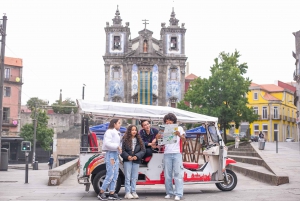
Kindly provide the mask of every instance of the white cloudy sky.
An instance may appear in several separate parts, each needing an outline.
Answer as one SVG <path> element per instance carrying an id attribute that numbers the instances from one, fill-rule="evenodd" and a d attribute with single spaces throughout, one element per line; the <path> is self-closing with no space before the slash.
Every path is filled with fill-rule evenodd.
<path id="1" fill-rule="evenodd" d="M 131 33 L 133 38 L 138 36 L 138 32 L 144 28 L 142 19 L 148 19 L 150 24 L 146 27 L 153 31 L 155 38 L 160 39 L 161 22 L 168 22 L 173 6 L 180 24 L 185 23 L 186 31 L 186 55 L 190 64 L 190 72 L 202 77 L 208 77 L 210 73 L 209 69 L 213 61 L 221 51 L 232 52 L 236 49 L 242 54 L 241 62 L 247 62 L 249 67 L 247 75 L 254 82 L 259 84 L 274 83 L 275 80 L 292 81 L 295 61 L 292 56 L 292 51 L 295 51 L 295 39 L 292 33 L 300 30 L 300 0 L 211 0 L 207 1 L 201 0 L 108 0 L 25 0 L 0 0 L 0 15 L 5 12 L 8 18 L 7 25 L 6 56 L 23 58 L 23 81 L 22 104 L 25 104 L 30 97 L 36 97 L 49 100 L 51 104 L 58 99 L 60 89 L 63 89 L 63 98 L 70 98 L 74 100 L 82 97 L 82 87 L 85 83 L 85 99 L 94 100 L 103 100 L 104 94 L 104 68 L 102 56 L 105 50 L 105 33 L 104 28 L 107 21 L 111 24 L 118 4 L 124 24 L 130 22 Z"/>

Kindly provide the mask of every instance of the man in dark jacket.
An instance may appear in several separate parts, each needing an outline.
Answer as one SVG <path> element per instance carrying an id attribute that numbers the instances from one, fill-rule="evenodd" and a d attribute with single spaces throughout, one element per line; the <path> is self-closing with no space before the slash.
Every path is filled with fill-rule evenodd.
<path id="1" fill-rule="evenodd" d="M 147 156 L 152 156 L 152 153 L 155 152 L 156 152 L 156 137 L 159 131 L 155 128 L 151 128 L 151 126 L 148 120 L 141 120 L 140 123 L 142 128 L 139 133 L 145 145 L 146 151 L 144 158 L 149 157 Z"/>

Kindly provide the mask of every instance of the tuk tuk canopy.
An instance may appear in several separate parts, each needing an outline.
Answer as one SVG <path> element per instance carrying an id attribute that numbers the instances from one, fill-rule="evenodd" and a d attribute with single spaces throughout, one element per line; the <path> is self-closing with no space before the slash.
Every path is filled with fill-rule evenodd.
<path id="1" fill-rule="evenodd" d="M 208 116 L 179 109 L 166 106 L 157 106 L 137 104 L 123 103 L 118 102 L 96 101 L 90 101 L 79 99 L 77 99 L 80 114 L 91 114 L 97 117 L 106 118 L 114 118 L 135 119 L 139 120 L 142 119 L 146 119 L 152 121 L 163 121 L 164 116 L 169 113 L 175 114 L 179 123 L 196 123 L 209 122 L 213 122 L 217 123 L 218 119 L 217 117 Z"/>

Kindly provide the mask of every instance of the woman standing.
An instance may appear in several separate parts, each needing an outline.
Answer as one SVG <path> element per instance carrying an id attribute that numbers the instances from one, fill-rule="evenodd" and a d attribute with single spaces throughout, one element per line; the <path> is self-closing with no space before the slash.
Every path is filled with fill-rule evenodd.
<path id="1" fill-rule="evenodd" d="M 120 146 L 120 135 L 119 131 L 121 124 L 119 119 L 112 119 L 106 132 L 105 132 L 103 140 L 102 151 L 106 152 L 105 156 L 106 170 L 106 175 L 104 180 L 100 189 L 100 193 L 98 194 L 98 198 L 101 200 L 106 200 L 105 190 L 108 188 L 109 192 L 108 200 L 113 200 L 118 199 L 118 195 L 116 194 L 115 193 L 115 189 L 118 177 L 119 169 L 119 152 L 121 155 L 122 151 L 122 150 Z"/>
<path id="2" fill-rule="evenodd" d="M 122 153 L 121 155 L 123 159 L 124 164 L 125 182 L 125 198 L 129 199 L 136 198 L 134 199 L 139 198 L 139 197 L 136 192 L 136 184 L 138 177 L 139 164 L 140 164 L 143 157 L 146 151 L 145 150 L 144 142 L 143 142 L 141 137 L 138 133 L 138 128 L 134 125 L 130 125 L 127 129 L 125 134 L 123 138 L 122 149 Z"/>
<path id="3" fill-rule="evenodd" d="M 164 157 L 164 170 L 165 182 L 166 194 L 165 198 L 168 199 L 175 195 L 174 201 L 175 200 L 179 200 L 182 198 L 183 194 L 183 166 L 182 155 L 180 151 L 180 146 L 181 140 L 185 142 L 185 133 L 182 127 L 178 125 L 178 130 L 174 133 L 177 137 L 177 142 L 173 144 L 165 144 Z M 165 115 L 163 120 L 165 124 L 176 124 L 177 122 L 177 117 L 172 113 L 168 113 L 170 114 Z M 175 190 L 174 192 L 173 185 L 173 177 L 174 179 L 175 186 Z"/>

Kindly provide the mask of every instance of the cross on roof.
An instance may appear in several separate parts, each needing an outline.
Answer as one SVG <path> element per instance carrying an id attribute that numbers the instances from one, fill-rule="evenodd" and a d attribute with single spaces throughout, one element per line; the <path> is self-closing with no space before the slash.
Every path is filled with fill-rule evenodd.
<path id="1" fill-rule="evenodd" d="M 150 23 L 148 23 L 146 22 L 150 20 L 145 20 L 147 19 L 141 21 L 144 21 L 143 25 L 144 24 L 145 24 L 145 28 L 146 30 L 146 25 Z"/>

